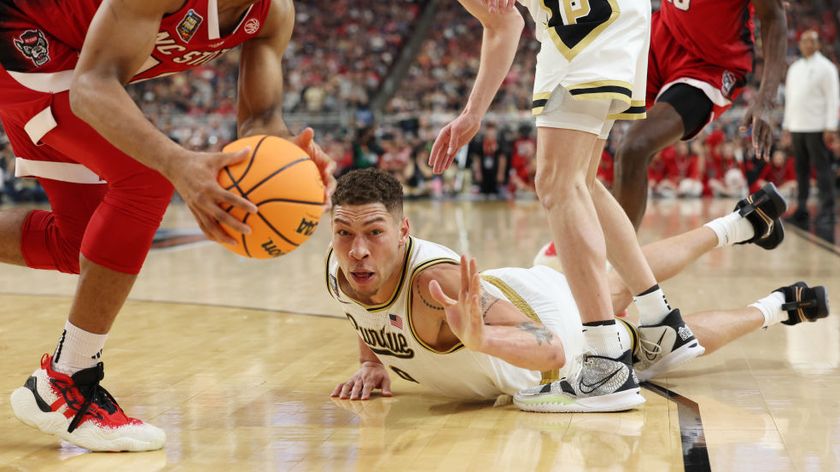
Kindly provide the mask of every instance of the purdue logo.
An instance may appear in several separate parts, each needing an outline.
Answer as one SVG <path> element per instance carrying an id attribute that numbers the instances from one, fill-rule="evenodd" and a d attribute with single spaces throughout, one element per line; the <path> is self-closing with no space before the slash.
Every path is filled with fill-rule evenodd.
<path id="1" fill-rule="evenodd" d="M 272 257 L 278 257 L 286 254 L 276 246 L 272 239 L 269 240 L 261 245 L 261 246 L 266 252 L 268 254 Z"/>
<path id="2" fill-rule="evenodd" d="M 541 0 L 544 10 L 550 15 L 546 24 L 548 34 L 561 53 L 570 61 L 616 19 L 620 13 L 615 0 Z"/>
<path id="3" fill-rule="evenodd" d="M 314 220 L 308 220 L 305 216 L 301 221 L 296 231 L 299 235 L 300 234 L 307 236 L 311 236 L 317 228 L 319 222 Z"/>
<path id="4" fill-rule="evenodd" d="M 384 326 L 379 330 L 360 327 L 352 315 L 346 313 L 347 318 L 351 323 L 362 339 L 375 354 L 380 355 L 391 356 L 404 359 L 410 359 L 414 357 L 414 351 L 407 346 L 407 338 L 401 333 L 394 333 L 386 330 Z"/>

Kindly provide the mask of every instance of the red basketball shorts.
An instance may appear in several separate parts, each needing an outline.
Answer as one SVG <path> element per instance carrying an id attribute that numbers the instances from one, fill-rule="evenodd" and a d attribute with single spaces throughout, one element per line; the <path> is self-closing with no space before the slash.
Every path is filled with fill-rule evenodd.
<path id="1" fill-rule="evenodd" d="M 16 176 L 38 178 L 47 192 L 52 211 L 32 211 L 24 221 L 21 248 L 28 267 L 78 273 L 80 253 L 93 262 L 115 271 L 132 274 L 139 272 L 150 248 L 153 237 L 171 198 L 173 190 L 171 184 L 157 172 L 141 164 L 109 143 L 86 123 L 74 115 L 70 109 L 68 88 L 73 71 L 37 74 L 8 72 L 0 66 L 0 117 L 16 156 Z"/>
<path id="2" fill-rule="evenodd" d="M 661 16 L 657 12 L 652 15 L 651 45 L 648 64 L 646 101 L 647 108 L 652 107 L 659 96 L 673 85 L 682 83 L 701 89 L 713 104 L 712 112 L 708 121 L 712 122 L 730 108 L 734 99 L 742 92 L 747 71 L 733 71 L 710 63 L 681 46 L 661 20 Z"/>

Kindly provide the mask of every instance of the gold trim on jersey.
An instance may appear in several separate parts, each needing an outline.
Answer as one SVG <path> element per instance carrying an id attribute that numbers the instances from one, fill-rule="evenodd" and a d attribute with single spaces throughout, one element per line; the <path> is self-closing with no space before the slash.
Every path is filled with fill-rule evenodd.
<path id="1" fill-rule="evenodd" d="M 542 113 L 546 105 L 552 94 L 552 92 L 540 92 L 534 94 L 532 100 L 532 114 L 536 116 Z"/>
<path id="2" fill-rule="evenodd" d="M 534 309 L 528 304 L 526 300 L 504 281 L 497 277 L 490 275 L 482 274 L 482 278 L 497 288 L 502 292 L 509 302 L 513 304 L 516 308 L 535 322 L 542 324 L 542 322 Z M 550 383 L 559 379 L 559 369 L 541 372 L 541 384 L 545 384 Z"/>
<path id="3" fill-rule="evenodd" d="M 608 115 L 608 119 L 615 120 L 637 120 L 646 118 L 646 103 L 642 100 L 631 100 L 630 108 L 620 113 Z"/>
<path id="4" fill-rule="evenodd" d="M 451 264 L 458 265 L 459 261 L 449 258 L 442 257 L 440 258 L 430 259 L 413 269 L 408 284 L 408 295 L 406 305 L 406 313 L 411 334 L 421 347 L 436 354 L 441 354 L 443 355 L 452 353 L 464 347 L 462 343 L 459 342 L 449 349 L 445 351 L 438 350 L 424 342 L 416 333 L 413 324 L 412 310 L 413 300 L 413 283 L 415 278 L 421 271 L 433 266 L 446 263 Z"/>
<path id="5" fill-rule="evenodd" d="M 629 107 L 633 107 L 632 92 L 632 84 L 623 81 L 613 80 L 603 80 L 576 84 L 567 87 L 569 94 L 576 99 L 618 100 L 626 103 Z"/>
<path id="6" fill-rule="evenodd" d="M 406 278 L 409 261 L 413 251 L 414 243 L 413 237 L 409 236 L 408 243 L 404 257 L 402 272 L 399 282 L 390 298 L 385 303 L 374 305 L 367 305 L 350 296 L 342 291 L 340 287 L 340 282 L 337 282 L 337 289 L 340 293 L 337 295 L 344 295 L 355 303 L 366 309 L 369 312 L 377 312 L 387 310 L 397 299 L 402 290 Z M 330 248 L 327 260 L 327 267 L 326 282 L 329 290 L 329 258 L 332 254 L 334 248 Z M 337 271 L 336 278 L 338 275 L 339 267 Z"/>
<path id="7" fill-rule="evenodd" d="M 584 49 L 601 34 L 604 30 L 618 19 L 620 11 L 616 0 L 607 0 L 612 10 L 610 17 L 587 34 L 586 37 L 573 47 L 569 49 L 558 35 L 554 27 L 549 27 L 545 25 L 546 31 L 559 52 L 570 62 Z M 553 15 L 551 8 L 546 5 L 546 0 L 540 0 L 540 4 L 543 10 L 547 13 L 549 22 Z"/>

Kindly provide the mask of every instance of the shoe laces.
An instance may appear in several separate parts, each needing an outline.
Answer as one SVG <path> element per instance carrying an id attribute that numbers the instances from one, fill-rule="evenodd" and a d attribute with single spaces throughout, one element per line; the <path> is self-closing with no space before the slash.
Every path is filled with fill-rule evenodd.
<path id="1" fill-rule="evenodd" d="M 104 376 L 103 369 L 103 365 L 100 361 L 95 367 L 85 370 L 90 370 L 97 369 L 93 374 L 97 376 L 92 383 L 77 385 L 77 388 L 84 398 L 84 401 L 76 413 L 68 428 L 68 433 L 72 433 L 81 423 L 85 416 L 89 411 L 92 404 L 94 404 L 108 413 L 113 414 L 117 412 L 119 407 L 115 399 L 105 388 L 100 385 L 100 381 Z"/>

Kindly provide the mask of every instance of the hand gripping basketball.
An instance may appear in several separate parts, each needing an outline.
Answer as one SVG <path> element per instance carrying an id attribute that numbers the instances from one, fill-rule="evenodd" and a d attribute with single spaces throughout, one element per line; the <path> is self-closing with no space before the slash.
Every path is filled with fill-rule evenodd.
<path id="1" fill-rule="evenodd" d="M 208 153 L 189 152 L 170 176 L 171 182 L 192 212 L 204 234 L 211 240 L 223 243 L 235 243 L 235 239 L 223 229 L 222 224 L 227 225 L 233 232 L 247 234 L 251 232 L 248 225 L 235 218 L 228 212 L 222 209 L 220 205 L 230 208 L 235 208 L 247 213 L 257 212 L 257 207 L 246 199 L 221 187 L 215 178 L 222 168 L 243 161 L 249 154 L 248 148 L 235 152 Z"/>
<path id="2" fill-rule="evenodd" d="M 327 167 L 319 167 L 316 158 L 323 162 L 329 158 L 311 142 L 311 129 L 302 138 L 310 153 L 293 142 L 274 136 L 257 135 L 240 139 L 226 146 L 224 150 L 230 152 L 248 151 L 246 158 L 222 168 L 218 175 L 218 182 L 224 189 L 234 193 L 256 207 L 257 211 L 248 212 L 234 205 L 226 205 L 222 208 L 240 225 L 250 225 L 251 232 L 237 234 L 235 239 L 222 242 L 226 248 L 242 256 L 253 258 L 271 258 L 283 255 L 295 249 L 314 233 L 320 221 L 326 196 L 322 173 Z M 226 219 L 221 225 L 231 233 L 237 231 Z"/>

